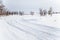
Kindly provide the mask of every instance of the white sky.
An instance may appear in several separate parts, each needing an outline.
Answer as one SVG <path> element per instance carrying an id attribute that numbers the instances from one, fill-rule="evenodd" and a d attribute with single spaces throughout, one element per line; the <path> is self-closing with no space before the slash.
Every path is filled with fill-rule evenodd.
<path id="1" fill-rule="evenodd" d="M 3 0 L 4 5 L 5 3 L 6 8 L 12 11 L 16 11 L 20 10 L 27 11 L 39 11 L 39 8 L 46 9 L 50 8 L 48 7 L 53 7 L 53 10 L 56 11 L 60 11 L 60 0 Z"/>

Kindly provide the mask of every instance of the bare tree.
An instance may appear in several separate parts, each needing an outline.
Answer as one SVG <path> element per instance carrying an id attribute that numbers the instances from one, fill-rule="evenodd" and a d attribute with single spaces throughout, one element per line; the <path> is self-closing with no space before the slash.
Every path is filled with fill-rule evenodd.
<path id="1" fill-rule="evenodd" d="M 48 13 L 47 12 L 46 10 L 43 10 L 43 14 L 44 16 Z"/>
<path id="2" fill-rule="evenodd" d="M 31 11 L 30 14 L 33 15 L 34 15 L 34 12 Z"/>
<path id="3" fill-rule="evenodd" d="M 49 13 L 47 14 L 52 16 L 52 8 L 51 6 L 48 12 Z"/>
<path id="4" fill-rule="evenodd" d="M 24 11 L 21 12 L 21 10 L 19 13 L 21 16 L 24 15 Z"/>
<path id="5" fill-rule="evenodd" d="M 40 15 L 43 16 L 43 12 L 41 8 L 40 11 Z"/>

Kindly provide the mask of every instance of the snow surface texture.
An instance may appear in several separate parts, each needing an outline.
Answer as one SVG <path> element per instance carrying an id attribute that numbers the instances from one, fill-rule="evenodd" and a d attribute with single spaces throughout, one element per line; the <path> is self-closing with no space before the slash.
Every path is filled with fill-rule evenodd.
<path id="1" fill-rule="evenodd" d="M 36 15 L 32 16 L 30 15 L 26 16 L 28 15 L 22 16 L 16 15 L 10 16 L 0 17 L 0 40 L 60 40 L 60 14 L 56 14 L 55 16 L 55 14 L 52 16 L 38 16 Z"/>

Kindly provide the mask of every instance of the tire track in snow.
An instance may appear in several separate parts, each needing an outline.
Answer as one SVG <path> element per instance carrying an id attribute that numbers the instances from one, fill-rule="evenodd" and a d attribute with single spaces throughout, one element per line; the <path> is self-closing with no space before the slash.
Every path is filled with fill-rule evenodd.
<path id="1" fill-rule="evenodd" d="M 23 21 L 28 23 L 38 25 L 36 26 L 40 25 L 38 26 L 43 26 L 49 28 L 51 28 L 53 30 L 59 30 L 60 32 L 60 28 L 56 28 L 49 26 L 41 24 L 39 24 L 33 23 L 28 21 L 30 20 L 27 20 L 23 19 Z"/>
<path id="2" fill-rule="evenodd" d="M 8 22 L 6 23 L 13 27 L 19 30 L 20 31 L 22 31 L 29 34 L 35 36 L 33 37 L 37 36 L 33 34 L 32 33 L 20 28 L 15 25 L 13 25 Z M 38 39 L 43 40 L 41 39 L 37 37 Z"/>
<path id="3" fill-rule="evenodd" d="M 46 32 L 40 31 L 41 32 L 45 33 Z M 41 37 L 43 38 L 42 35 Z M 15 20 L 15 22 L 16 22 L 16 21 Z M 21 23 L 21 25 L 22 25 L 22 24 Z M 25 25 L 24 24 L 24 26 L 25 26 Z M 15 26 L 14 25 L 14 27 L 15 27 Z M 30 33 L 31 33 L 31 32 L 30 31 Z M 36 35 L 36 34 L 35 33 L 35 35 Z M 39 36 L 39 38 L 40 38 L 40 37 Z M 46 40 L 47 40 L 47 39 L 46 38 Z"/>
<path id="4" fill-rule="evenodd" d="M 16 40 L 20 38 L 15 34 L 16 33 L 9 30 L 7 27 L 9 33 L 9 35 L 11 35 L 13 38 L 10 37 L 10 36 L 8 36 L 9 37 L 9 39 L 13 39 Z M 14 38 L 15 38 L 15 39 Z"/>
<path id="5" fill-rule="evenodd" d="M 36 26 L 40 28 L 40 26 L 45 27 L 43 28 L 50 29 L 48 30 L 55 32 L 56 29 L 54 28 L 50 28 L 49 26 L 37 24 L 28 22 L 26 20 L 22 20 L 26 23 L 28 23 Z M 24 24 L 19 23 L 22 25 Z M 16 22 L 16 23 L 20 24 L 17 22 Z M 30 27 L 29 25 L 28 27 Z M 25 26 L 26 26 L 26 25 L 25 24 Z M 16 25 L 16 27 L 17 27 L 17 26 Z M 42 28 L 42 30 L 43 30 L 43 29 Z M 54 30 L 55 31 L 53 31 L 53 30 Z M 47 32 L 46 31 L 46 33 L 47 33 Z M 49 34 L 49 33 L 48 32 L 48 34 Z M 53 33 L 52 32 L 52 34 L 53 34 Z"/>
<path id="6" fill-rule="evenodd" d="M 0 28 L 3 30 L 0 30 L 0 33 L 2 31 L 3 32 L 2 35 L 5 35 L 1 38 L 5 37 L 6 39 L 7 40 L 14 40 L 12 39 L 16 40 L 14 39 L 15 37 L 12 33 L 8 28 L 9 27 L 10 27 L 6 22 L 5 20 L 0 20 Z"/>
<path id="7" fill-rule="evenodd" d="M 44 27 L 45 28 L 51 31 L 52 33 L 52 31 L 55 32 L 59 32 L 60 34 L 60 29 L 48 26 L 40 24 L 33 23 L 26 20 L 22 20 L 25 22 L 30 23 L 28 24 L 33 24 L 40 28 Z M 41 26 L 43 27 L 40 27 Z"/>
<path id="8" fill-rule="evenodd" d="M 45 33 L 48 34 L 49 36 L 51 36 L 51 39 L 52 37 L 60 37 L 53 34 L 52 33 L 49 33 L 41 30 L 36 30 L 40 32 L 44 32 L 44 35 Z M 28 22 L 29 23 L 29 22 Z M 33 25 L 33 24 L 32 25 Z M 33 26 L 32 26 L 33 27 Z"/>
<path id="9" fill-rule="evenodd" d="M 49 33 L 47 34 L 51 34 L 50 37 L 51 35 L 54 36 L 52 35 L 56 36 L 56 35 Z M 25 20 L 24 22 L 26 22 Z M 59 36 L 56 37 L 59 37 L 60 38 Z M 53 28 L 52 27 L 52 29 L 53 29 Z M 51 31 L 51 30 L 50 29 L 50 31 Z M 56 33 L 56 32 L 55 31 L 55 33 Z"/>
<path id="10" fill-rule="evenodd" d="M 45 37 L 49 37 L 52 38 L 57 36 L 52 34 L 51 34 L 41 30 L 33 29 L 32 27 L 25 25 L 24 26 L 31 28 L 36 31 L 38 31 L 34 33 L 40 33 L 42 32 L 42 34 L 45 34 Z M 49 39 L 44 38 L 47 40 Z M 19 23 L 19 24 L 23 25 L 20 23 Z M 41 37 L 39 36 L 38 36 L 39 38 Z M 41 34 L 38 34 L 39 35 Z M 43 37 L 42 36 L 42 38 L 43 38 Z M 53 40 L 54 40 L 54 39 L 53 38 Z M 35 35 L 36 35 L 36 34 L 35 34 Z"/>
<path id="11" fill-rule="evenodd" d="M 41 37 L 43 38 L 42 35 Z M 32 29 L 32 31 L 33 31 L 33 30 Z M 30 33 L 31 33 L 31 32 L 30 31 Z M 36 35 L 36 34 L 35 33 L 35 35 Z M 40 37 L 39 38 L 40 40 Z"/>
<path id="12" fill-rule="evenodd" d="M 43 38 L 40 33 L 42 33 L 45 34 L 45 37 L 48 37 L 48 36 L 46 36 L 48 34 L 48 35 L 52 35 L 50 38 L 55 37 L 56 35 L 53 36 L 52 34 L 45 32 L 41 30 L 37 30 L 37 29 L 32 28 L 32 27 L 26 25 L 23 25 L 23 24 L 16 22 L 21 25 L 26 26 L 26 27 L 29 27 L 30 29 L 32 29 L 31 31 L 32 31 L 34 32 L 37 33 L 37 34 L 34 35 L 38 35 L 39 38 L 40 38 L 40 36 Z M 47 40 L 46 38 L 45 38 Z M 30 32 L 30 31 L 29 31 Z M 34 34 L 34 33 L 33 33 Z M 39 33 L 39 34 L 38 34 Z M 40 35 L 40 36 L 39 35 Z"/>

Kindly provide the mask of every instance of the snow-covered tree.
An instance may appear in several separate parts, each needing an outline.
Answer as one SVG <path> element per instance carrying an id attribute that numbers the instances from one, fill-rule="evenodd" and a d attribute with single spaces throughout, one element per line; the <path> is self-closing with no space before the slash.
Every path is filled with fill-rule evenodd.
<path id="1" fill-rule="evenodd" d="M 52 7 L 50 7 L 50 9 L 48 11 L 48 15 L 52 15 Z"/>
<path id="2" fill-rule="evenodd" d="M 34 12 L 31 11 L 30 14 L 33 15 L 34 15 Z"/>
<path id="3" fill-rule="evenodd" d="M 43 10 L 43 15 L 46 15 L 47 13 L 47 11 L 45 10 Z"/>
<path id="4" fill-rule="evenodd" d="M 19 13 L 21 16 L 24 15 L 24 11 L 21 12 L 21 10 Z"/>
<path id="5" fill-rule="evenodd" d="M 42 17 L 43 14 L 43 10 L 41 8 L 40 10 L 40 14 Z"/>

